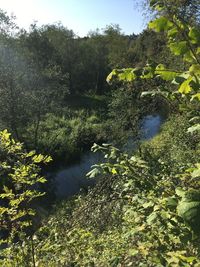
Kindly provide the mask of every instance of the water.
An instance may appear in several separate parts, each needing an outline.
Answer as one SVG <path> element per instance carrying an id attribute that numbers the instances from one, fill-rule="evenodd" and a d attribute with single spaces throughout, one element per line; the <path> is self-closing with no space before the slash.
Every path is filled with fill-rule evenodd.
<path id="1" fill-rule="evenodd" d="M 156 114 L 157 115 L 150 115 L 146 116 L 142 122 L 141 127 L 142 136 L 141 137 L 142 140 L 147 140 L 152 138 L 159 132 L 161 124 L 162 124 L 163 120 L 163 119 L 160 115 Z"/>
<path id="2" fill-rule="evenodd" d="M 88 152 L 86 152 L 82 157 L 79 163 L 76 163 L 70 166 L 64 168 L 54 173 L 55 177 L 54 180 L 55 188 L 55 192 L 56 198 L 63 198 L 74 195 L 75 194 L 81 189 L 79 188 L 86 188 L 90 185 L 94 185 L 94 181 L 87 179 L 86 180 L 86 175 L 90 170 L 91 166 L 97 163 L 102 161 L 102 157 L 103 156 L 98 153 Z"/>
<path id="3" fill-rule="evenodd" d="M 140 137 L 137 141 L 133 138 L 129 137 L 126 144 L 123 146 L 122 150 L 128 152 L 128 153 L 132 153 L 133 150 L 137 148 L 138 144 L 138 141 L 140 142 L 143 141 L 148 140 L 152 138 L 159 132 L 161 124 L 163 123 L 164 119 L 165 118 L 158 114 L 153 114 L 155 115 L 148 115 L 141 121 L 140 130 Z"/>
<path id="4" fill-rule="evenodd" d="M 61 169 L 56 171 L 57 172 L 52 173 L 54 177 L 55 191 L 56 198 L 60 199 L 68 197 L 73 195 L 79 192 L 80 188 L 87 188 L 88 185 L 94 184 L 94 182 L 86 179 L 86 175 L 90 170 L 92 165 L 102 162 L 102 155 L 96 153 L 90 152 L 86 152 L 82 157 L 79 163 L 76 163 L 70 166 Z M 160 115 L 156 114 L 157 115 L 149 115 L 144 118 L 141 124 L 141 130 L 142 134 L 141 139 L 143 140 L 147 140 L 155 136 L 159 132 L 163 119 Z M 130 139 L 130 143 L 132 142 L 134 148 L 134 142 Z M 130 144 L 127 145 L 130 147 Z"/>

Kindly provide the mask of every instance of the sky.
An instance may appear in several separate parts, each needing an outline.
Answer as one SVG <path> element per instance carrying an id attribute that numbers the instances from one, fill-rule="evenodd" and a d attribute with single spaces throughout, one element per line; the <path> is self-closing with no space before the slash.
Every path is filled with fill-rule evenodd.
<path id="1" fill-rule="evenodd" d="M 141 14 L 134 5 L 134 0 L 0 0 L 0 8 L 8 13 L 8 15 L 14 14 L 17 18 L 16 22 L 19 27 L 28 30 L 31 23 L 38 21 L 37 25 L 60 22 L 69 29 L 74 31 L 78 36 L 82 37 L 87 35 L 89 31 L 104 28 L 108 25 L 113 24 L 119 24 L 120 27 L 125 34 L 140 33 L 145 27 L 144 20 Z"/>

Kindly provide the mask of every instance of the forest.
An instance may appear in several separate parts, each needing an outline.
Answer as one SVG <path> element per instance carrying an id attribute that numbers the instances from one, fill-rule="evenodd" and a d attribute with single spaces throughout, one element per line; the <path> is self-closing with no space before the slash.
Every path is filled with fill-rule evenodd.
<path id="1" fill-rule="evenodd" d="M 200 73 L 200 0 L 142 0 L 142 6 L 151 17 L 147 28 L 140 34 L 124 35 L 119 25 L 111 24 L 100 30 L 90 31 L 86 37 L 80 37 L 60 23 L 43 25 L 31 24 L 29 32 L 16 26 L 15 18 L 0 9 L 0 209 L 0 267 L 130 267 L 179 267 L 200 266 Z M 84 175 L 84 179 L 72 193 L 60 198 L 56 195 L 56 175 L 60 170 L 72 168 L 79 165 L 85 155 L 97 155 L 92 163 L 85 157 L 89 170 Z M 159 119 L 158 126 L 153 125 L 153 133 L 146 134 L 146 123 Z M 60 187 L 70 186 L 64 183 Z"/>

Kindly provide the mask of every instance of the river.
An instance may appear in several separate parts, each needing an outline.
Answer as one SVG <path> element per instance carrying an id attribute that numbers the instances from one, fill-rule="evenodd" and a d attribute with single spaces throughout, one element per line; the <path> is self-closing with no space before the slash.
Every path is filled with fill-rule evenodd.
<path id="1" fill-rule="evenodd" d="M 94 182 L 90 180 L 86 179 L 86 175 L 90 170 L 91 166 L 98 163 L 102 161 L 102 155 L 96 153 L 90 152 L 86 152 L 81 158 L 80 162 L 74 164 L 69 166 L 62 167 L 58 169 L 51 173 L 51 175 L 53 178 L 53 182 L 55 190 L 55 194 L 57 199 L 62 199 L 73 195 L 79 192 L 81 187 L 86 187 Z M 159 131 L 161 125 L 164 120 L 162 116 L 158 114 L 153 115 L 149 115 L 144 118 L 141 123 L 141 140 L 146 140 L 150 139 L 156 135 Z M 133 143 L 130 142 L 129 147 L 134 146 Z"/>

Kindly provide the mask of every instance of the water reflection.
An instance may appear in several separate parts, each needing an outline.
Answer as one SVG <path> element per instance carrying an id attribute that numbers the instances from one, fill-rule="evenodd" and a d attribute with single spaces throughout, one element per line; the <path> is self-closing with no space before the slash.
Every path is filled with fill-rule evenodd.
<path id="1" fill-rule="evenodd" d="M 80 189 L 81 188 L 85 188 L 90 185 L 94 184 L 94 181 L 86 179 L 86 175 L 90 170 L 91 166 L 97 163 L 102 161 L 102 157 L 99 153 L 87 152 L 82 157 L 79 163 L 74 164 L 66 168 L 62 169 L 55 173 L 54 183 L 56 188 L 55 193 L 57 198 L 63 198 L 67 196 L 71 196 L 77 193 Z"/>
<path id="2" fill-rule="evenodd" d="M 152 138 L 159 132 L 161 124 L 162 124 L 163 120 L 163 118 L 159 115 L 147 115 L 142 122 L 141 129 L 141 134 L 142 132 L 141 139 L 143 140 L 147 140 Z"/>

